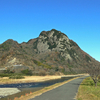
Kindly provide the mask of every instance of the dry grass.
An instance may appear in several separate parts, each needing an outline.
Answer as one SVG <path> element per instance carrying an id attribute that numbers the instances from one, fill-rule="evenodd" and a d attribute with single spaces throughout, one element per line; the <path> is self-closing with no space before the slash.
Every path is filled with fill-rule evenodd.
<path id="1" fill-rule="evenodd" d="M 0 78 L 0 84 L 6 84 L 17 83 L 21 83 L 34 82 L 40 82 L 54 79 L 60 79 L 62 77 L 68 77 L 72 76 L 85 75 L 83 74 L 79 74 L 77 75 L 64 75 L 54 76 L 56 75 L 50 76 L 51 75 L 43 76 L 23 76 L 26 78 L 22 79 L 9 79 L 9 77 L 6 77 Z"/>
<path id="2" fill-rule="evenodd" d="M 34 82 L 40 82 L 53 79 L 58 79 L 62 77 L 60 76 L 23 76 L 26 78 L 22 79 L 9 79 L 9 77 L 6 77 L 0 78 L 0 84 L 4 84 L 17 83 L 21 83 Z"/>

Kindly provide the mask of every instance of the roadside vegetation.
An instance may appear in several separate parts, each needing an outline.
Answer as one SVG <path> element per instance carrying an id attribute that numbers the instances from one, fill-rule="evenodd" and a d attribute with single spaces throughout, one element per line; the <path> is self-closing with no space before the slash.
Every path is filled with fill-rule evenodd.
<path id="1" fill-rule="evenodd" d="M 100 81 L 100 64 L 95 65 L 95 64 L 91 62 L 85 65 L 87 66 L 84 68 L 85 72 L 89 74 L 93 81 L 95 85 L 95 88 L 97 86 L 99 81 Z M 89 67 L 89 65 L 90 65 L 90 66 Z"/>
<path id="2" fill-rule="evenodd" d="M 100 100 L 100 79 L 98 82 L 96 87 L 95 84 L 91 77 L 87 77 L 89 78 L 84 79 L 79 88 L 77 96 L 77 100 Z"/>

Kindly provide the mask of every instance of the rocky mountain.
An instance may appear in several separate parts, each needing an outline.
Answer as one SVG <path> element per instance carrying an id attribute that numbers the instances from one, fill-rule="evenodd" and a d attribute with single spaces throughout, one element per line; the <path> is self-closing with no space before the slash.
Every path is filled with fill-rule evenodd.
<path id="1" fill-rule="evenodd" d="M 28 66 L 29 68 L 33 73 L 34 74 L 40 74 L 38 75 L 45 74 L 59 74 L 64 73 L 62 74 L 77 73 L 82 73 L 83 71 L 84 66 L 89 65 L 91 62 L 96 65 L 96 64 L 100 63 L 97 61 L 81 49 L 74 41 L 69 39 L 65 34 L 57 30 L 53 29 L 49 31 L 42 31 L 39 36 L 38 38 L 32 39 L 27 42 L 28 43 L 24 42 L 20 44 L 19 43 L 15 41 L 10 39 L 1 44 L 0 45 L 0 67 L 11 68 L 9 67 L 19 65 L 19 67 L 24 66 Z"/>

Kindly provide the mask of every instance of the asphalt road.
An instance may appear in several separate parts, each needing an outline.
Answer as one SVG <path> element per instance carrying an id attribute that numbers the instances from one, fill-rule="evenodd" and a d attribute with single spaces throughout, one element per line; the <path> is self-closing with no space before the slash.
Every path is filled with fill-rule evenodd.
<path id="1" fill-rule="evenodd" d="M 80 78 L 73 80 L 61 86 L 47 92 L 42 94 L 42 95 L 34 97 L 36 98 L 30 99 L 28 100 L 77 100 L 75 98 L 76 94 L 78 91 L 79 86 L 84 78 L 87 78 L 85 77 L 80 77 Z"/>

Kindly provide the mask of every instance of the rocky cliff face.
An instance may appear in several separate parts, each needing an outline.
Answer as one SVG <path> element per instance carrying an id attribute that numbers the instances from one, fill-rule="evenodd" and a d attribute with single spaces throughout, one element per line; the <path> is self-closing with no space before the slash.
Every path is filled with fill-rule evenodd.
<path id="1" fill-rule="evenodd" d="M 72 61 L 72 55 L 77 58 L 78 58 L 78 56 L 76 52 L 74 51 L 73 47 L 77 46 L 79 48 L 77 44 L 71 40 L 63 33 L 61 33 L 61 32 L 54 29 L 50 30 L 52 31 L 46 31 L 48 32 L 45 31 L 41 32 L 37 40 L 37 49 L 38 53 L 39 53 L 54 52 L 52 51 L 56 52 L 55 51 L 60 53 L 60 57 L 61 55 L 64 59 L 65 57 L 65 60 L 69 60 Z M 70 52 L 72 53 L 69 53 Z"/>
<path id="2" fill-rule="evenodd" d="M 66 48 L 70 49 L 70 45 L 66 45 L 69 44 L 70 44 L 68 37 L 64 34 L 63 34 L 59 31 L 52 29 L 54 30 L 52 30 L 48 32 L 43 31 L 45 32 L 41 32 L 40 36 L 38 38 L 37 48 L 39 53 L 49 51 L 56 51 L 54 50 L 59 51 L 65 51 Z"/>
<path id="3" fill-rule="evenodd" d="M 80 49 L 80 48 L 74 41 L 69 39 L 65 34 L 57 30 L 53 29 L 49 31 L 42 31 L 39 36 L 38 38 L 29 40 L 26 44 L 25 42 L 20 44 L 19 44 L 15 41 L 11 40 L 7 40 L 7 41 L 0 45 L 0 67 L 4 67 L 16 65 L 20 65 L 29 66 L 29 67 L 33 72 L 34 73 L 44 73 L 48 74 L 63 73 L 65 74 L 70 73 L 79 73 L 83 71 L 79 69 L 83 69 L 85 65 L 89 64 L 91 62 L 95 64 L 99 63 L 89 55 Z"/>

